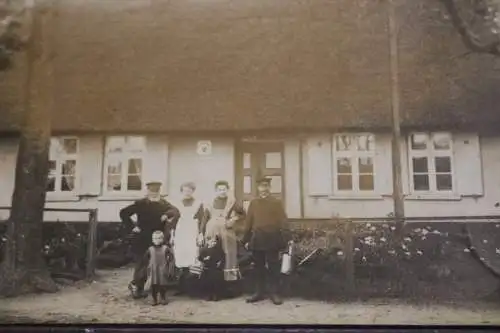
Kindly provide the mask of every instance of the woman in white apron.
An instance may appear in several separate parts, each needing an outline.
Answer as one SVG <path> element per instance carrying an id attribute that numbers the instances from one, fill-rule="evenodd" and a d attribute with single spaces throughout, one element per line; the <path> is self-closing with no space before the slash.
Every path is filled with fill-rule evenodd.
<path id="1" fill-rule="evenodd" d="M 238 240 L 235 231 L 235 223 L 243 219 L 245 215 L 243 207 L 237 203 L 234 198 L 228 196 L 229 184 L 225 181 L 219 181 L 215 184 L 216 192 L 216 197 L 206 210 L 205 217 L 208 221 L 204 232 L 205 238 L 219 236 L 222 242 L 222 247 L 225 254 L 224 267 L 224 279 L 227 283 L 238 281 L 241 277 L 238 264 L 237 249 L 238 251 Z"/>
<path id="2" fill-rule="evenodd" d="M 189 267 L 196 263 L 198 255 L 198 248 L 201 244 L 202 238 L 201 227 L 204 222 L 204 216 L 205 210 L 202 203 L 193 196 L 196 187 L 194 183 L 190 182 L 185 182 L 181 187 L 182 200 L 176 205 L 180 212 L 180 218 L 176 226 L 173 237 L 173 242 L 175 262 L 175 266 L 180 270 L 179 285 L 179 294 L 187 292 L 186 285 L 186 278 L 189 272 Z"/>

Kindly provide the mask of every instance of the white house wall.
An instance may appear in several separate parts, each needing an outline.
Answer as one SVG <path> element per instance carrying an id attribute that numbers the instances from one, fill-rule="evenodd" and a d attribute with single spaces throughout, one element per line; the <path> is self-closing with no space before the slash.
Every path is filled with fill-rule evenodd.
<path id="1" fill-rule="evenodd" d="M 473 197 L 464 197 L 457 201 L 408 200 L 406 203 L 406 214 L 409 216 L 456 216 L 464 215 L 475 216 L 500 215 L 500 207 L 495 207 L 496 204 L 500 202 L 500 137 L 481 137 L 480 141 L 482 165 L 482 172 L 483 196 L 475 198 Z M 474 177 L 471 172 L 465 174 L 462 180 L 466 182 L 471 182 Z M 468 160 L 455 161 L 455 164 L 466 165 L 470 163 Z M 475 181 L 473 185 L 478 184 Z"/>
<path id="2" fill-rule="evenodd" d="M 463 143 L 472 144 L 469 140 L 461 140 L 464 135 L 459 134 L 454 147 L 459 150 L 455 155 L 454 167 L 460 170 L 460 175 L 455 174 L 455 182 L 473 191 L 467 195 L 448 198 L 436 198 L 418 199 L 409 193 L 409 175 L 406 142 L 403 147 L 402 155 L 404 192 L 407 197 L 405 201 L 405 214 L 409 217 L 456 216 L 477 216 L 500 215 L 500 207 L 495 207 L 500 201 L 500 137 L 481 137 L 478 151 L 482 170 L 471 170 L 473 163 L 464 152 L 466 148 L 459 145 Z M 302 162 L 304 173 L 303 183 L 304 191 L 304 218 L 328 218 L 334 215 L 342 217 L 383 217 L 393 211 L 393 202 L 386 191 L 372 197 L 364 198 L 340 198 L 333 195 L 310 195 L 309 186 L 319 181 L 310 182 L 309 177 L 315 174 L 309 172 L 309 160 L 305 157 Z M 384 163 L 384 168 L 376 168 L 378 183 L 385 183 L 386 189 L 392 187 L 391 155 L 386 156 L 375 161 Z M 376 135 L 376 145 L 383 145 L 380 151 L 391 152 L 391 138 L 389 134 Z M 331 176 L 323 176 L 323 182 L 333 181 Z M 303 147 L 306 157 L 308 146 L 304 141 Z M 472 194 L 480 191 L 480 195 Z M 481 192 L 477 187 L 483 188 Z"/>
<path id="3" fill-rule="evenodd" d="M 99 195 L 101 186 L 102 162 L 102 138 L 99 136 L 84 136 L 79 138 L 80 148 L 80 156 L 79 160 L 80 166 L 77 175 L 82 185 L 82 194 Z M 16 160 L 18 147 L 18 139 L 0 139 L 0 206 L 6 207 L 11 206 L 11 199 L 14 187 L 14 181 Z M 84 200 L 79 201 L 77 197 L 58 197 L 47 194 L 46 208 L 83 209 L 87 208 L 91 209 L 96 208 L 98 203 L 96 199 Z M 51 221 L 84 221 L 88 220 L 88 213 L 64 212 L 46 212 L 44 215 L 44 220 Z M 0 221 L 9 217 L 9 210 L 0 210 Z"/>
<path id="4" fill-rule="evenodd" d="M 18 139 L 10 139 L 2 138 L 0 141 L 0 207 L 11 206 L 11 199 L 14 186 L 15 172 L 15 168 L 17 155 Z M 4 219 L 8 216 L 9 212 L 4 210 L 0 210 L 0 220 Z"/>
<path id="5" fill-rule="evenodd" d="M 284 166 L 285 188 L 285 204 L 284 202 L 285 209 L 289 218 L 301 218 L 301 203 L 300 174 L 300 140 L 295 138 L 290 138 L 285 141 L 284 150 Z"/>
<path id="6" fill-rule="evenodd" d="M 197 187 L 196 195 L 204 201 L 208 201 L 214 197 L 214 185 L 217 180 L 227 180 L 233 190 L 235 177 L 234 160 L 235 140 L 230 138 L 211 138 L 177 137 L 169 138 L 160 135 L 148 136 L 147 143 L 148 147 L 147 158 L 150 163 L 146 163 L 145 170 L 145 179 L 156 179 L 162 181 L 164 185 L 162 192 L 167 195 L 169 200 L 178 200 L 180 186 L 183 182 L 192 181 L 196 183 Z M 81 186 L 80 193 L 90 197 L 80 198 L 73 196 L 60 196 L 48 194 L 46 208 L 82 209 L 98 209 L 98 217 L 100 221 L 107 222 L 119 221 L 118 211 L 143 195 L 118 197 L 109 196 L 102 192 L 103 181 L 104 145 L 103 136 L 97 135 L 79 136 L 79 143 L 80 147 L 78 176 Z M 299 176 L 299 140 L 291 140 L 285 144 L 286 176 L 286 207 L 290 217 L 300 218 L 300 192 L 297 187 Z M 14 139 L 1 139 L 0 144 L 0 206 L 10 206 L 12 193 L 14 185 L 14 178 L 18 141 Z M 87 221 L 88 213 L 64 212 L 46 212 L 43 218 L 47 221 Z M 204 156 L 197 154 L 197 144 L 199 140 L 210 140 L 212 144 L 211 154 Z M 0 210 L 0 219 L 6 219 L 10 213 L 6 210 Z"/>
<path id="7" fill-rule="evenodd" d="M 391 167 L 391 141 L 389 133 L 376 136 L 377 154 L 376 160 L 377 186 L 382 189 L 379 196 L 364 198 L 341 198 L 317 193 L 310 195 L 310 179 L 307 140 L 302 140 L 302 163 L 300 163 L 300 140 L 296 138 L 285 139 L 285 207 L 290 218 L 328 218 L 334 215 L 345 217 L 383 217 L 393 211 L 392 199 L 389 197 L 392 186 Z M 220 179 L 226 179 L 234 190 L 235 177 L 234 162 L 235 140 L 228 138 L 197 138 L 179 137 L 169 138 L 156 136 L 154 140 L 149 140 L 148 148 L 151 152 L 155 167 L 147 172 L 165 182 L 164 192 L 172 199 L 178 196 L 180 184 L 185 181 L 193 181 L 198 185 L 197 194 L 202 200 L 209 200 L 213 195 L 213 184 Z M 500 215 L 500 207 L 494 207 L 500 200 L 500 137 L 481 137 L 480 142 L 480 156 L 482 168 L 481 196 L 469 196 L 447 200 L 415 200 L 410 197 L 405 200 L 406 216 Z M 95 197 L 79 200 L 76 196 L 64 199 L 48 196 L 47 208 L 97 208 L 100 222 L 118 221 L 118 211 L 139 197 L 110 198 L 102 195 L 102 172 L 104 143 L 102 135 L 79 136 L 80 143 L 81 167 L 79 176 L 82 186 L 81 194 L 87 194 Z M 0 139 L 0 206 L 10 206 L 13 188 L 17 150 L 17 139 Z M 467 154 L 456 154 L 455 166 L 459 165 L 462 174 L 460 183 L 470 188 L 473 193 L 480 191 L 475 185 L 479 177 L 467 176 L 475 172 L 468 165 Z M 86 221 L 87 213 L 57 213 L 49 212 L 44 215 L 46 221 Z M 198 140 L 212 140 L 212 154 L 207 156 L 198 156 L 196 149 Z M 405 184 L 405 193 L 408 194 L 408 165 L 406 153 L 403 149 L 403 180 Z M 331 180 L 331 175 L 317 175 L 323 183 Z M 0 219 L 6 219 L 10 213 L 5 210 L 0 210 Z M 302 194 L 300 179 L 302 173 Z"/>
<path id="8" fill-rule="evenodd" d="M 328 148 L 323 152 L 316 152 L 323 159 L 314 164 L 320 164 L 321 173 L 316 172 L 309 164 L 313 163 L 314 159 L 306 158 L 312 146 L 307 144 L 308 139 L 303 141 L 303 151 L 304 157 L 303 162 L 304 214 L 304 218 L 329 218 L 333 216 L 350 217 L 383 216 L 392 211 L 392 205 L 390 199 L 376 198 L 378 199 L 366 198 L 360 199 L 355 197 L 342 199 L 333 197 L 332 192 L 332 179 L 331 156 L 330 157 L 332 135 L 326 133 L 312 136 L 322 140 L 322 144 Z M 376 136 L 376 145 L 390 150 L 390 135 Z M 391 169 L 383 168 L 379 168 L 374 171 L 378 173 L 377 178 L 392 181 L 391 174 Z M 312 190 L 311 186 L 322 187 L 322 191 Z M 311 177 L 314 177 L 311 182 Z"/>
<path id="9" fill-rule="evenodd" d="M 214 183 L 219 180 L 224 180 L 228 181 L 232 190 L 234 190 L 234 140 L 226 138 L 204 138 L 173 138 L 169 140 L 169 162 L 168 187 L 169 197 L 175 198 L 179 196 L 180 187 L 183 182 L 192 181 L 197 185 L 196 196 L 206 202 L 214 197 Z M 210 140 L 212 144 L 212 151 L 210 155 L 199 155 L 197 152 L 197 143 L 201 140 Z"/>

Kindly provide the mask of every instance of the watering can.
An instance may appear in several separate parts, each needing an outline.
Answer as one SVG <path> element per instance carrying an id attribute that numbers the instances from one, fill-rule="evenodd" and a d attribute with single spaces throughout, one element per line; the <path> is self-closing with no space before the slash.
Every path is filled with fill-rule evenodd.
<path id="1" fill-rule="evenodd" d="M 293 241 L 288 242 L 288 247 L 287 252 L 284 253 L 282 257 L 281 268 L 281 273 L 287 275 L 291 274 L 291 273 L 293 269 L 293 245 L 294 245 Z"/>

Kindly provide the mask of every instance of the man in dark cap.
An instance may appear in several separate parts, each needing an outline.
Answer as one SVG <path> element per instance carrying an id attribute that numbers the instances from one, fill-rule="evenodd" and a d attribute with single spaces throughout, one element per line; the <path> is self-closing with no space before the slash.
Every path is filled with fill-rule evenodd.
<path id="1" fill-rule="evenodd" d="M 153 181 L 146 183 L 147 193 L 146 197 L 137 201 L 121 210 L 119 214 L 122 221 L 127 229 L 132 231 L 135 235 L 132 248 L 134 258 L 136 265 L 134 269 L 134 276 L 132 281 L 129 285 L 129 289 L 133 292 L 134 297 L 144 297 L 144 286 L 147 280 L 147 264 L 142 260 L 151 243 L 152 236 L 153 232 L 158 230 L 164 232 L 166 242 L 170 241 L 170 236 L 175 227 L 180 215 L 179 210 L 160 196 L 161 182 Z M 136 215 L 136 224 L 131 218 Z"/>
<path id="2" fill-rule="evenodd" d="M 259 196 L 250 202 L 246 216 L 243 242 L 247 248 L 252 251 L 256 272 L 256 289 L 254 295 L 247 299 L 248 303 L 257 302 L 265 298 L 265 288 L 267 284 L 269 294 L 271 300 L 275 305 L 279 305 L 283 302 L 279 294 L 280 274 L 280 252 L 286 248 L 288 235 L 286 225 L 287 217 L 281 201 L 275 198 L 270 195 L 270 178 L 261 178 L 257 182 Z"/>

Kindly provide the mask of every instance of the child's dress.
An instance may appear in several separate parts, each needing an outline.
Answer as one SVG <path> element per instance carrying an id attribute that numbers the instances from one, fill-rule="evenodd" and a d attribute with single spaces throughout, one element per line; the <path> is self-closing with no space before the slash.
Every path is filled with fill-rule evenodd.
<path id="1" fill-rule="evenodd" d="M 148 275 L 150 279 L 152 285 L 163 286 L 167 285 L 174 280 L 175 276 L 175 266 L 174 257 L 172 252 L 169 246 L 165 245 L 159 246 L 151 246 L 148 250 L 146 254 L 146 259 L 149 263 L 148 268 Z"/>
<path id="2" fill-rule="evenodd" d="M 211 247 L 204 246 L 200 250 L 199 260 L 203 263 L 203 270 L 201 276 L 204 285 L 204 289 L 208 294 L 208 300 L 217 301 L 221 297 L 224 281 L 224 262 L 225 256 L 219 237 L 215 246 Z"/>

